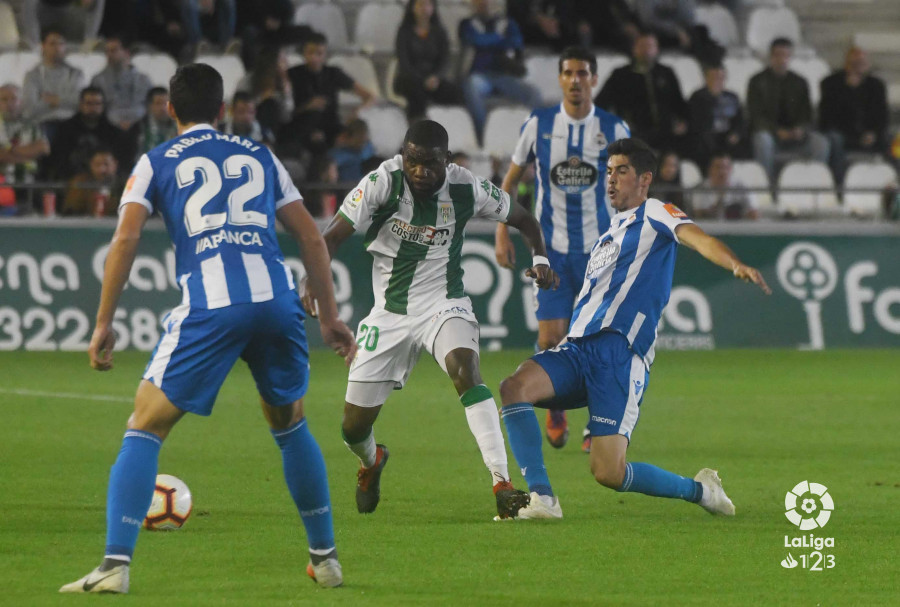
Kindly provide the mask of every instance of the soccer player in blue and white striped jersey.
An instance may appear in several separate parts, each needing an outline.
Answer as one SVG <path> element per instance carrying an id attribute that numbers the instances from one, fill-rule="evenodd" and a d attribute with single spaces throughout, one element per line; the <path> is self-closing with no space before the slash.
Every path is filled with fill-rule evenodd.
<path id="1" fill-rule="evenodd" d="M 305 527 L 311 556 L 307 571 L 322 587 L 340 586 L 343 574 L 336 553 L 325 461 L 304 417 L 303 402 L 309 379 L 308 352 L 300 300 L 276 239 L 275 220 L 279 220 L 298 242 L 311 288 L 318 297 L 320 326 L 325 342 L 350 363 L 357 349 L 351 330 L 338 319 L 326 245 L 283 166 L 265 146 L 247 138 L 219 133 L 214 126 L 222 110 L 223 82 L 220 74 L 209 65 L 197 64 L 180 67 L 170 82 L 169 114 L 176 120 L 178 136 L 146 153 L 137 163 L 121 200 L 119 222 L 106 259 L 97 321 L 89 347 L 90 364 L 97 370 L 110 370 L 115 339 L 112 323 L 119 298 L 127 282 L 145 222 L 153 210 L 161 213 L 175 248 L 177 277 L 183 291 L 182 302 L 164 320 L 165 329 L 140 384 L 119 455 L 110 473 L 107 504 L 107 539 L 104 562 L 83 578 L 62 587 L 60 592 L 128 592 L 130 565 L 138 534 L 153 496 L 160 447 L 174 425 L 187 412 L 209 416 L 221 384 L 239 356 L 248 363 L 256 383 L 265 417 L 282 454 L 285 479 Z"/>
<path id="2" fill-rule="evenodd" d="M 657 324 L 670 295 L 677 244 L 684 244 L 741 279 L 758 285 L 767 295 L 770 291 L 759 271 L 742 263 L 724 243 L 702 231 L 676 206 L 646 196 L 656 168 L 655 154 L 645 143 L 637 139 L 623 139 L 610 145 L 607 167 L 607 193 L 615 212 L 609 230 L 594 243 L 565 344 L 535 355 L 501 383 L 502 412 L 511 448 L 531 491 L 530 505 L 518 512 L 519 518 L 562 518 L 559 500 L 553 494 L 541 452 L 540 429 L 532 408 L 535 403 L 542 407 L 589 408 L 591 441 L 590 464 L 595 480 L 608 488 L 696 502 L 713 514 L 734 515 L 734 507 L 724 492 L 716 471 L 704 468 L 692 480 L 646 463 L 626 463 L 626 451 L 638 419 L 653 360 Z"/>
<path id="3" fill-rule="evenodd" d="M 604 178 L 608 145 L 612 142 L 630 136 L 629 127 L 622 119 L 593 105 L 590 92 L 597 82 L 597 59 L 590 50 L 579 47 L 567 47 L 560 56 L 558 81 L 564 97 L 561 104 L 533 111 L 524 124 L 502 187 L 515 200 L 515 191 L 528 163 L 534 162 L 536 182 L 535 216 L 539 219 L 551 266 L 561 278 L 557 290 L 536 290 L 539 350 L 553 348 L 564 339 L 572 314 L 575 298 L 581 286 L 592 245 L 609 227 L 612 210 L 605 195 Z M 559 448 L 564 446 L 569 435 L 565 412 L 550 409 L 547 418 L 547 436 L 552 446 Z M 496 255 L 499 265 L 512 269 L 515 265 L 514 250 L 506 225 L 500 223 L 496 231 Z"/>

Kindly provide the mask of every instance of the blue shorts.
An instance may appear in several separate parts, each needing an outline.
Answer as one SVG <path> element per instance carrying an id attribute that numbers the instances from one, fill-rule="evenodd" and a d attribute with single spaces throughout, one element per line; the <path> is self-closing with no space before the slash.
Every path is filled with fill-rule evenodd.
<path id="1" fill-rule="evenodd" d="M 559 287 L 555 290 L 545 290 L 539 289 L 535 286 L 537 306 L 536 311 L 537 320 L 571 319 L 575 301 L 583 285 L 586 267 L 590 257 L 590 254 L 564 254 L 548 249 L 547 254 L 550 266 L 560 277 Z"/>
<path id="2" fill-rule="evenodd" d="M 531 358 L 546 371 L 552 382 L 555 394 L 553 398 L 536 404 L 539 408 L 572 409 L 587 406 L 589 410 L 588 428 L 592 436 L 602 436 L 620 434 L 630 439 L 639 417 L 641 402 L 649 380 L 649 373 L 642 359 L 631 350 L 626 338 L 619 333 L 606 331 L 566 343 L 559 347 L 536 354 Z"/>
<path id="3" fill-rule="evenodd" d="M 304 325 L 305 315 L 296 292 L 288 291 L 266 302 L 239 304 L 212 310 L 192 309 L 187 305 L 177 306 L 163 321 L 164 333 L 152 355 L 143 377 L 161 389 L 172 403 L 179 409 L 201 415 L 209 415 L 221 386 L 238 357 L 246 361 L 255 380 L 258 391 L 263 400 L 274 406 L 288 405 L 303 397 L 308 387 L 309 370 L 308 349 Z"/>

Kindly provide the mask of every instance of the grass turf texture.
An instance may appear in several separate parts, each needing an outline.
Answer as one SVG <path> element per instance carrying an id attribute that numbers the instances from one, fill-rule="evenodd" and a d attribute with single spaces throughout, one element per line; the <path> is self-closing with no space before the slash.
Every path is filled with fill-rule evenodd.
<path id="1" fill-rule="evenodd" d="M 898 594 L 898 418 L 898 351 L 721 351 L 661 354 L 653 372 L 629 456 L 632 461 L 646 461 L 692 477 L 700 467 L 717 467 L 738 510 L 735 519 L 714 518 L 690 503 L 607 491 L 593 481 L 578 439 L 585 412 L 570 412 L 573 438 L 564 450 L 545 449 L 547 464 L 566 517 L 562 520 L 495 523 L 490 481 L 449 381 L 432 361 L 423 358 L 406 388 L 392 396 L 376 427 L 376 439 L 389 445 L 392 458 L 383 478 L 381 503 L 375 515 L 358 515 L 354 501 L 356 460 L 342 445 L 339 429 L 346 373 L 336 356 L 313 352 L 313 378 L 305 409 L 327 460 L 345 588 L 321 591 L 303 574 L 307 559 L 303 529 L 283 482 L 278 451 L 260 414 L 250 374 L 241 362 L 224 385 L 211 418 L 185 417 L 162 449 L 159 471 L 185 479 L 194 494 L 194 512 L 183 530 L 167 533 L 140 532 L 130 597 L 113 602 L 132 605 L 407 605 L 430 604 L 517 605 L 635 604 L 640 605 L 872 605 L 895 604 Z M 87 573 L 102 556 L 106 478 L 118 448 L 146 353 L 118 353 L 116 370 L 104 375 L 90 370 L 84 353 L 0 353 L 3 422 L 0 437 L 2 472 L 0 553 L 3 605 L 106 604 L 106 599 L 56 595 L 58 587 Z M 784 516 L 784 493 L 805 478 L 826 484 L 837 506 L 828 526 L 815 535 L 835 537 L 835 568 L 822 572 L 781 568 L 780 560 L 813 550 L 784 548 L 784 535 L 802 535 Z M 522 352 L 484 353 L 481 371 L 492 389 L 528 355 Z M 14 391 L 114 396 L 120 401 L 20 394 Z M 513 483 L 525 487 L 510 455 Z"/>

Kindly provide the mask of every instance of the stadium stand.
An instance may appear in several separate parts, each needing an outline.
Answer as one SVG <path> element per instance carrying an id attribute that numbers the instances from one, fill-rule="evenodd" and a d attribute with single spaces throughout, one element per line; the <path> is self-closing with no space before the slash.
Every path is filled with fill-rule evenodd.
<path id="1" fill-rule="evenodd" d="M 741 43 L 741 38 L 735 18 L 728 9 L 718 4 L 706 4 L 697 6 L 695 16 L 697 24 L 706 26 L 712 39 L 719 44 L 726 48 L 740 47 Z"/>
<path id="2" fill-rule="evenodd" d="M 749 196 L 762 216 L 776 216 L 776 210 L 770 190 L 770 182 L 763 166 L 754 160 L 736 160 L 733 164 L 733 176 L 749 190 Z"/>
<path id="3" fill-rule="evenodd" d="M 526 70 L 526 81 L 538 88 L 541 94 L 544 105 L 558 104 L 562 99 L 562 94 L 559 87 L 558 74 L 558 56 L 552 55 L 534 55 L 527 58 L 525 62 Z"/>
<path id="4" fill-rule="evenodd" d="M 369 57 L 362 55 L 334 55 L 329 59 L 328 63 L 340 68 L 359 84 L 372 92 L 377 96 L 381 96 L 381 90 L 373 62 Z M 338 102 L 340 106 L 345 107 L 359 105 L 360 101 L 356 95 L 348 91 L 340 91 Z"/>
<path id="5" fill-rule="evenodd" d="M 853 216 L 863 218 L 880 218 L 882 214 L 882 191 L 891 184 L 897 185 L 898 176 L 895 168 L 884 162 L 860 162 L 852 165 L 845 175 L 843 185 L 846 191 L 844 195 L 844 207 L 847 213 Z M 862 189 L 879 190 L 866 192 L 854 192 L 853 189 Z"/>
<path id="6" fill-rule="evenodd" d="M 831 67 L 821 58 L 815 55 L 797 56 L 791 62 L 790 69 L 794 71 L 805 78 L 809 86 L 810 92 L 810 99 L 814 108 L 817 108 L 821 97 L 821 91 L 820 84 L 822 80 L 832 72 Z"/>
<path id="7" fill-rule="evenodd" d="M 386 158 L 397 154 L 402 144 L 405 133 L 408 127 L 404 112 L 396 107 L 391 106 L 363 108 L 359 113 L 359 117 L 366 122 L 369 128 L 369 136 L 377 155 Z"/>
<path id="8" fill-rule="evenodd" d="M 14 50 L 18 47 L 20 40 L 19 32 L 17 27 L 14 13 L 12 8 L 7 2 L 0 2 L 0 50 Z"/>
<path id="9" fill-rule="evenodd" d="M 796 13 L 789 8 L 760 7 L 754 10 L 750 15 L 745 36 L 748 46 L 761 57 L 766 57 L 769 52 L 769 47 L 772 40 L 782 37 L 792 40 L 796 46 L 800 46 L 803 39 L 801 35 L 800 24 Z"/>
<path id="10" fill-rule="evenodd" d="M 689 159 L 681 159 L 679 172 L 680 176 L 681 186 L 686 189 L 694 188 L 700 185 L 703 181 L 702 173 L 698 165 L 693 161 Z"/>
<path id="11" fill-rule="evenodd" d="M 459 46 L 458 27 L 460 22 L 471 14 L 471 8 L 468 2 L 451 2 L 447 3 L 442 3 L 438 11 L 439 17 L 447 32 L 450 43 L 451 49 L 458 50 Z"/>
<path id="12" fill-rule="evenodd" d="M 726 84 L 725 88 L 735 93 L 739 98 L 742 104 L 746 104 L 747 88 L 750 79 L 765 67 L 762 61 L 750 55 L 742 56 L 726 56 L 723 61 L 726 71 Z"/>
<path id="13" fill-rule="evenodd" d="M 397 70 L 398 62 L 397 58 L 391 58 L 387 64 L 385 72 L 383 91 L 385 100 L 402 108 L 406 108 L 407 104 L 406 98 L 395 93 L 393 85 Z"/>
<path id="14" fill-rule="evenodd" d="M 527 118 L 532 110 L 521 106 L 509 106 L 505 107 L 497 107 L 490 111 L 487 117 L 483 139 L 484 143 L 483 148 L 485 153 L 502 158 L 506 158 L 510 156 L 517 142 L 522 124 Z"/>
<path id="15" fill-rule="evenodd" d="M 100 53 L 91 53 L 73 52 L 66 55 L 67 62 L 83 71 L 85 78 L 85 82 L 89 82 L 96 74 L 103 70 L 106 65 L 106 58 L 104 54 Z"/>
<path id="16" fill-rule="evenodd" d="M 32 51 L 12 51 L 0 54 L 0 73 L 4 82 L 10 82 L 16 84 L 21 87 L 24 82 L 25 74 L 37 64 L 40 60 L 40 56 L 38 52 Z"/>
<path id="17" fill-rule="evenodd" d="M 696 58 L 685 55 L 664 53 L 660 55 L 659 62 L 660 63 L 669 67 L 673 70 L 680 84 L 682 94 L 686 100 L 693 92 L 704 86 L 704 79 L 700 65 Z"/>
<path id="18" fill-rule="evenodd" d="M 334 4 L 316 3 L 307 3 L 297 7 L 294 20 L 296 24 L 304 24 L 324 34 L 328 40 L 329 47 L 332 51 L 345 50 L 349 47 L 348 32 L 344 13 L 339 6 Z"/>
<path id="19" fill-rule="evenodd" d="M 395 44 L 396 34 L 403 16 L 403 9 L 397 4 L 388 4 L 373 3 L 364 5 L 357 15 L 354 37 L 354 45 L 366 53 L 389 53 L 393 51 Z"/>
<path id="20" fill-rule="evenodd" d="M 827 165 L 821 162 L 800 160 L 788 162 L 779 175 L 777 185 L 778 189 L 777 206 L 779 212 L 785 216 L 796 217 L 819 215 L 836 215 L 842 212 L 835 191 L 834 179 Z M 782 191 L 786 189 L 802 189 L 807 187 L 812 191 Z"/>
<path id="21" fill-rule="evenodd" d="M 449 147 L 451 151 L 464 151 L 470 154 L 478 150 L 478 146 L 474 124 L 469 113 L 462 107 L 433 105 L 428 108 L 426 112 L 427 117 L 443 125 L 449 133 Z M 518 136 L 518 125 L 515 131 Z M 505 153 L 511 153 L 512 148 Z"/>
<path id="22" fill-rule="evenodd" d="M 177 63 L 171 56 L 163 53 L 142 53 L 133 55 L 132 64 L 135 69 L 147 75 L 153 85 L 168 88 L 170 79 L 174 74 L 177 69 Z"/>

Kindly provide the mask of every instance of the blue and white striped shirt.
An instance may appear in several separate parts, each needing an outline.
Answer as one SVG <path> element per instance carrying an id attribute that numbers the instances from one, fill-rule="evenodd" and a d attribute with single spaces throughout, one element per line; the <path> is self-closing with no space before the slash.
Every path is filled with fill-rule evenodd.
<path id="1" fill-rule="evenodd" d="M 569 337 L 581 337 L 607 330 L 619 332 L 626 337 L 633 351 L 644 359 L 646 366 L 652 364 L 658 323 L 662 312 L 670 297 L 678 241 L 675 231 L 678 226 L 692 223 L 685 213 L 671 203 L 664 203 L 656 199 L 648 199 L 638 207 L 617 214 L 612 217 L 610 229 L 600 237 L 592 249 L 582 289 L 577 298 L 569 330 Z"/>
<path id="2" fill-rule="evenodd" d="M 606 198 L 605 181 L 608 143 L 620 139 L 630 137 L 629 127 L 622 119 L 592 105 L 590 113 L 581 120 L 572 119 L 561 105 L 535 110 L 524 123 L 512 160 L 516 165 L 523 166 L 535 160 L 536 194 L 534 214 L 540 223 L 547 248 L 560 253 L 587 253 L 600 235 L 608 229 L 612 210 Z"/>
<path id="3" fill-rule="evenodd" d="M 138 203 L 162 215 L 175 248 L 177 277 L 184 294 L 183 301 L 193 308 L 214 309 L 236 304 L 267 301 L 296 286 L 286 265 L 275 233 L 275 211 L 288 203 L 303 200 L 283 166 L 265 146 L 251 139 L 220 133 L 207 124 L 200 124 L 143 155 L 133 171 L 119 205 Z"/>

